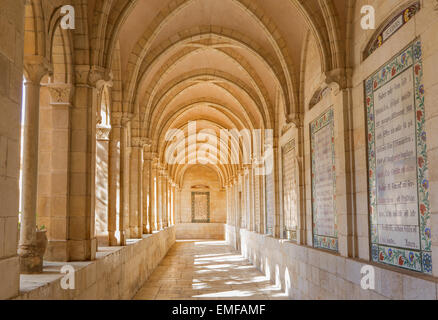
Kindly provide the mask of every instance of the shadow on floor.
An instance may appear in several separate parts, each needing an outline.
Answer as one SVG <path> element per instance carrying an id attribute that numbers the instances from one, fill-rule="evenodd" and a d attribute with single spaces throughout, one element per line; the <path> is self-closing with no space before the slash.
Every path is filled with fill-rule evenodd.
<path id="1" fill-rule="evenodd" d="M 214 300 L 221 299 L 260 300 L 287 299 L 287 295 L 278 287 L 270 283 L 269 279 L 239 253 L 235 251 L 223 241 L 182 240 L 176 242 L 148 280 L 133 299 L 138 300 Z"/>

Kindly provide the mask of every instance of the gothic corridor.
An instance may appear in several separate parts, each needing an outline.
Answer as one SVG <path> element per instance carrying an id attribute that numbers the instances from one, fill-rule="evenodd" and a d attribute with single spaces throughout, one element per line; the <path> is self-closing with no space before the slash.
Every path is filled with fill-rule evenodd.
<path id="1" fill-rule="evenodd" d="M 438 300 L 438 0 L 0 0 L 0 300 Z"/>

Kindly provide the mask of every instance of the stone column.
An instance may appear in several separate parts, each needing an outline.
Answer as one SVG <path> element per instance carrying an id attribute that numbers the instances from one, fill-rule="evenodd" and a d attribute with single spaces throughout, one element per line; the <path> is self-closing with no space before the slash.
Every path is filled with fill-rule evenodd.
<path id="1" fill-rule="evenodd" d="M 34 57 L 33 61 L 25 62 L 25 69 L 27 74 L 27 78 L 25 84 L 26 91 L 25 112 L 25 118 L 23 134 L 23 160 L 22 179 L 23 183 L 22 188 L 22 206 L 23 206 L 18 253 L 20 260 L 20 272 L 25 274 L 34 273 L 42 273 L 43 261 L 37 251 L 36 224 L 37 194 L 38 160 L 39 118 L 40 84 L 42 78 L 48 71 L 48 63 L 41 57 Z"/>
<path id="2" fill-rule="evenodd" d="M 174 216 L 175 220 L 175 225 L 176 223 L 180 223 L 182 222 L 181 217 L 180 206 L 181 208 L 181 192 L 180 188 L 178 184 L 176 184 L 176 191 L 175 210 Z"/>
<path id="3" fill-rule="evenodd" d="M 130 234 L 131 238 L 141 238 L 143 231 L 143 217 L 141 209 L 142 207 L 142 181 L 141 177 L 143 156 L 143 142 L 141 138 L 132 138 L 131 147 L 130 170 L 130 181 L 129 185 L 130 191 Z"/>
<path id="4" fill-rule="evenodd" d="M 231 185 L 228 181 L 226 186 L 227 200 L 227 224 L 231 226 L 232 225 L 231 216 Z"/>
<path id="5" fill-rule="evenodd" d="M 163 215 L 163 205 L 164 207 L 163 200 L 163 185 L 162 181 L 164 177 L 164 170 L 160 167 L 162 166 L 158 165 L 157 174 L 157 206 L 158 226 L 158 230 L 162 230 L 164 226 Z"/>
<path id="6" fill-rule="evenodd" d="M 298 140 L 298 152 L 297 157 L 298 167 L 298 177 L 296 178 L 298 183 L 299 204 L 298 209 L 299 215 L 298 213 L 297 240 L 298 244 L 305 245 L 307 241 L 306 236 L 306 223 L 307 225 L 306 216 L 306 194 L 305 161 L 304 132 L 305 132 L 304 127 L 301 123 L 297 124 Z"/>
<path id="7" fill-rule="evenodd" d="M 163 228 L 167 228 L 168 226 L 168 175 L 165 169 L 163 169 L 162 184 L 162 214 Z"/>
<path id="8" fill-rule="evenodd" d="M 280 189 L 280 185 L 281 181 L 280 176 L 281 173 L 279 169 L 279 162 L 281 158 L 279 155 L 280 149 L 278 146 L 278 141 L 279 141 L 278 137 L 274 137 L 273 155 L 274 159 L 273 160 L 273 168 L 274 190 L 274 207 L 275 205 L 274 216 L 273 237 L 277 238 L 281 238 L 281 215 L 280 208 L 281 208 L 280 204 L 281 200 Z"/>
<path id="9" fill-rule="evenodd" d="M 235 215 L 234 219 L 235 231 L 235 246 L 236 250 L 239 250 L 240 246 L 240 224 L 241 206 L 239 194 L 239 187 L 240 189 L 239 182 L 239 176 L 237 176 L 234 180 L 234 189 L 235 209 Z M 239 171 L 238 175 L 241 173 Z"/>
<path id="10" fill-rule="evenodd" d="M 108 178 L 109 174 L 108 170 L 109 156 L 109 139 L 111 128 L 107 127 L 99 126 L 96 129 L 96 203 L 96 237 L 98 242 L 98 246 L 109 246 L 108 223 L 108 184 L 109 180 Z"/>
<path id="11" fill-rule="evenodd" d="M 244 224 L 243 228 L 249 230 L 250 210 L 250 194 L 249 183 L 247 185 L 247 178 L 249 182 L 249 166 L 248 165 L 244 165 L 243 186 L 244 193 L 243 191 L 244 201 L 245 205 L 244 206 L 245 209 L 243 215 L 244 213 Z"/>
<path id="12" fill-rule="evenodd" d="M 236 188 L 233 177 L 230 182 L 230 207 L 231 205 L 230 212 L 230 224 L 233 226 L 235 226 L 235 202 L 236 204 L 235 197 L 235 186 Z"/>
<path id="13" fill-rule="evenodd" d="M 151 182 L 151 215 L 152 227 L 152 231 L 156 231 L 159 230 L 159 218 L 158 205 L 159 201 L 158 196 L 158 159 L 156 158 L 156 154 L 152 153 L 151 155 L 153 159 L 152 162 L 152 166 L 151 171 L 152 169 Z"/>
<path id="14" fill-rule="evenodd" d="M 252 161 L 253 165 L 253 183 L 254 205 L 254 214 L 253 227 L 253 231 L 260 233 L 261 211 L 261 202 L 260 181 L 260 175 L 257 175 L 258 171 L 260 171 L 259 163 L 259 159 L 255 156 Z"/>
<path id="15" fill-rule="evenodd" d="M 47 162 L 41 163 L 40 178 L 44 174 L 47 176 L 39 181 L 38 216 L 39 224 L 44 224 L 47 228 L 48 245 L 46 250 L 45 259 L 51 261 L 69 261 L 69 255 L 68 245 L 69 213 L 68 203 L 69 195 L 69 188 L 68 183 L 71 166 L 69 165 L 71 118 L 72 107 L 71 100 L 73 89 L 72 85 L 60 84 L 47 85 L 47 87 L 50 97 L 51 122 L 44 134 L 49 134 L 51 138 L 49 141 L 48 152 L 49 157 L 45 156 Z M 45 199 L 42 194 L 44 189 L 48 189 L 48 193 Z M 47 153 L 40 146 L 40 155 Z M 48 211 L 46 216 L 43 216 L 44 211 Z M 43 187 L 41 183 L 45 180 Z M 45 173 L 42 172 L 44 166 Z M 52 187 L 47 188 L 47 184 Z"/>
<path id="16" fill-rule="evenodd" d="M 172 210 L 171 221 L 171 225 L 175 225 L 176 206 L 176 185 L 173 181 L 171 186 L 172 194 Z"/>
<path id="17" fill-rule="evenodd" d="M 110 246 L 119 246 L 122 244 L 121 240 L 124 236 L 122 231 L 120 228 L 121 198 L 120 161 L 120 152 L 121 122 L 123 114 L 119 112 L 113 112 L 111 115 L 111 121 L 112 129 L 110 134 L 109 149 L 109 190 L 108 199 L 109 197 L 108 206 L 108 230 Z"/>
<path id="18" fill-rule="evenodd" d="M 248 225 L 248 230 L 251 231 L 255 231 L 254 223 L 255 211 L 255 206 L 254 187 L 254 172 L 253 167 L 251 164 L 249 167 L 249 182 L 250 202 L 249 218 Z"/>
<path id="19" fill-rule="evenodd" d="M 153 179 L 152 174 L 152 155 L 150 151 L 150 144 L 144 145 L 143 166 L 143 189 L 142 193 L 143 199 L 143 234 L 151 234 L 153 229 L 152 224 L 152 186 Z"/>
<path id="20" fill-rule="evenodd" d="M 120 174 L 121 178 L 121 207 L 122 207 L 120 215 L 120 228 L 123 232 L 122 233 L 123 237 L 121 239 L 122 244 L 126 246 L 126 240 L 131 237 L 129 224 L 130 216 L 129 217 L 130 209 L 129 193 L 130 191 L 130 164 L 131 148 L 129 147 L 128 134 L 130 127 L 131 115 L 126 113 L 122 117 L 121 125 L 122 125 L 120 142 L 121 172 Z"/>
<path id="21" fill-rule="evenodd" d="M 168 204 L 167 209 L 168 207 L 167 218 L 167 226 L 170 227 L 172 223 L 173 206 L 172 197 L 172 182 L 170 178 L 168 178 L 167 183 L 167 196 Z"/>

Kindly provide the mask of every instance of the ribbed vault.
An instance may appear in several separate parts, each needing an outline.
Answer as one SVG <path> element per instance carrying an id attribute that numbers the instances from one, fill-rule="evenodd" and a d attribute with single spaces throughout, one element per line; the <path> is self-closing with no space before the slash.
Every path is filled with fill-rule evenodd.
<path id="1" fill-rule="evenodd" d="M 281 129 L 278 123 L 295 119 L 303 111 L 298 97 L 302 73 L 301 65 L 308 33 L 312 33 L 316 39 L 323 71 L 327 72 L 340 67 L 343 60 L 340 56 L 344 31 L 339 28 L 339 18 L 345 18 L 346 5 L 338 1 L 313 1 L 291 0 L 268 1 L 258 0 L 149 0 L 106 0 L 89 1 L 89 12 L 94 12 L 94 33 L 97 41 L 93 41 L 91 57 L 95 64 L 107 68 L 119 64 L 123 95 L 120 99 L 123 112 L 131 115 L 131 136 L 146 139 L 151 142 L 150 150 L 159 157 L 159 161 L 167 170 L 172 180 L 179 183 L 191 162 L 203 164 L 207 163 L 217 172 L 223 186 L 242 168 L 242 164 L 220 163 L 218 154 L 225 150 L 234 158 L 233 152 L 244 157 L 246 150 L 235 150 L 226 142 L 219 139 L 221 132 L 234 130 L 272 129 L 276 137 Z M 196 123 L 196 131 L 205 141 L 184 153 L 184 159 L 178 159 L 177 163 L 165 163 L 166 155 L 172 153 L 169 148 L 188 148 L 191 123 Z M 179 133 L 169 139 L 169 134 L 174 131 Z"/>

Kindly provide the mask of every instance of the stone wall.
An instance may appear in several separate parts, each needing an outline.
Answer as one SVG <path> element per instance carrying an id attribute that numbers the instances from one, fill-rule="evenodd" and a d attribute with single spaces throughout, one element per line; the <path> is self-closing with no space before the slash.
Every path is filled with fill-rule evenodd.
<path id="1" fill-rule="evenodd" d="M 21 291 L 16 300 L 62 300 L 67 299 L 86 300 L 101 299 L 106 300 L 131 299 L 141 287 L 161 261 L 175 242 L 175 227 L 170 227 L 166 229 L 151 235 L 144 235 L 142 240 L 129 240 L 126 247 L 100 247 L 95 261 L 62 263 L 50 262 L 45 264 L 45 272 L 40 275 L 21 275 Z M 60 272 L 61 267 L 67 264 L 73 266 L 75 270 L 75 290 L 62 290 L 60 281 L 63 276 Z"/>
<path id="2" fill-rule="evenodd" d="M 427 153 L 429 165 L 430 195 L 437 194 L 438 190 L 438 168 L 436 164 L 438 159 L 438 141 L 434 136 L 438 127 L 438 115 L 436 103 L 438 95 L 438 66 L 436 62 L 438 58 L 438 39 L 435 32 L 438 28 L 438 13 L 434 8 L 434 1 L 421 1 L 422 8 L 416 15 L 394 34 L 379 48 L 364 60 L 363 55 L 367 43 L 371 40 L 375 32 L 374 30 L 363 31 L 359 28 L 361 16 L 359 11 L 362 5 L 369 4 L 376 7 L 376 25 L 380 26 L 387 18 L 403 9 L 411 1 L 399 1 L 396 8 L 393 2 L 387 1 L 361 1 L 356 4 L 354 25 L 356 26 L 352 43 L 352 63 L 353 68 L 352 87 L 352 100 L 351 111 L 353 127 L 354 144 L 353 148 L 354 160 L 353 172 L 354 176 L 354 197 L 356 204 L 355 214 L 357 222 L 356 232 L 357 236 L 357 257 L 368 260 L 370 256 L 369 222 L 367 182 L 368 177 L 367 162 L 367 146 L 364 88 L 364 81 L 384 64 L 417 38 L 421 40 L 422 46 L 424 97 L 426 119 L 425 123 L 427 136 Z M 437 197 L 431 197 L 430 209 L 431 219 L 432 263 L 437 260 L 438 244 L 438 206 Z M 438 277 L 438 267 L 433 267 L 433 275 Z"/>
<path id="3" fill-rule="evenodd" d="M 220 223 L 185 223 L 181 224 L 178 224 L 175 226 L 176 230 L 176 239 L 202 239 L 221 240 L 225 240 L 225 228 L 224 224 Z"/>
<path id="4" fill-rule="evenodd" d="M 1 0 L 0 5 L 0 69 L 2 74 L 0 78 L 0 104 L 2 113 L 0 118 L 0 232 L 0 299 L 5 299 L 17 294 L 19 283 L 17 248 L 18 230 L 17 226 L 18 220 L 19 201 L 18 196 L 20 141 L 20 114 L 23 61 L 24 19 L 24 1 L 8 0 Z"/>
<path id="5" fill-rule="evenodd" d="M 431 277 L 421 276 L 417 273 L 398 270 L 381 265 L 371 264 L 363 260 L 346 258 L 339 255 L 305 246 L 300 246 L 288 241 L 277 239 L 242 229 L 240 230 L 242 254 L 247 258 L 261 271 L 268 275 L 273 283 L 281 284 L 283 290 L 288 293 L 290 299 L 424 299 L 437 299 L 438 283 Z M 361 290 L 361 268 L 368 264 L 373 265 L 375 272 L 375 290 Z M 234 227 L 227 226 L 227 240 L 232 246 L 235 235 Z"/>
<path id="6" fill-rule="evenodd" d="M 226 195 L 225 191 L 221 189 L 220 181 L 216 172 L 208 167 L 207 166 L 197 165 L 188 169 L 184 176 L 184 182 L 181 191 L 181 201 L 179 206 L 180 210 L 176 215 L 176 223 L 192 223 L 192 192 L 210 192 L 210 223 L 226 223 Z"/>

